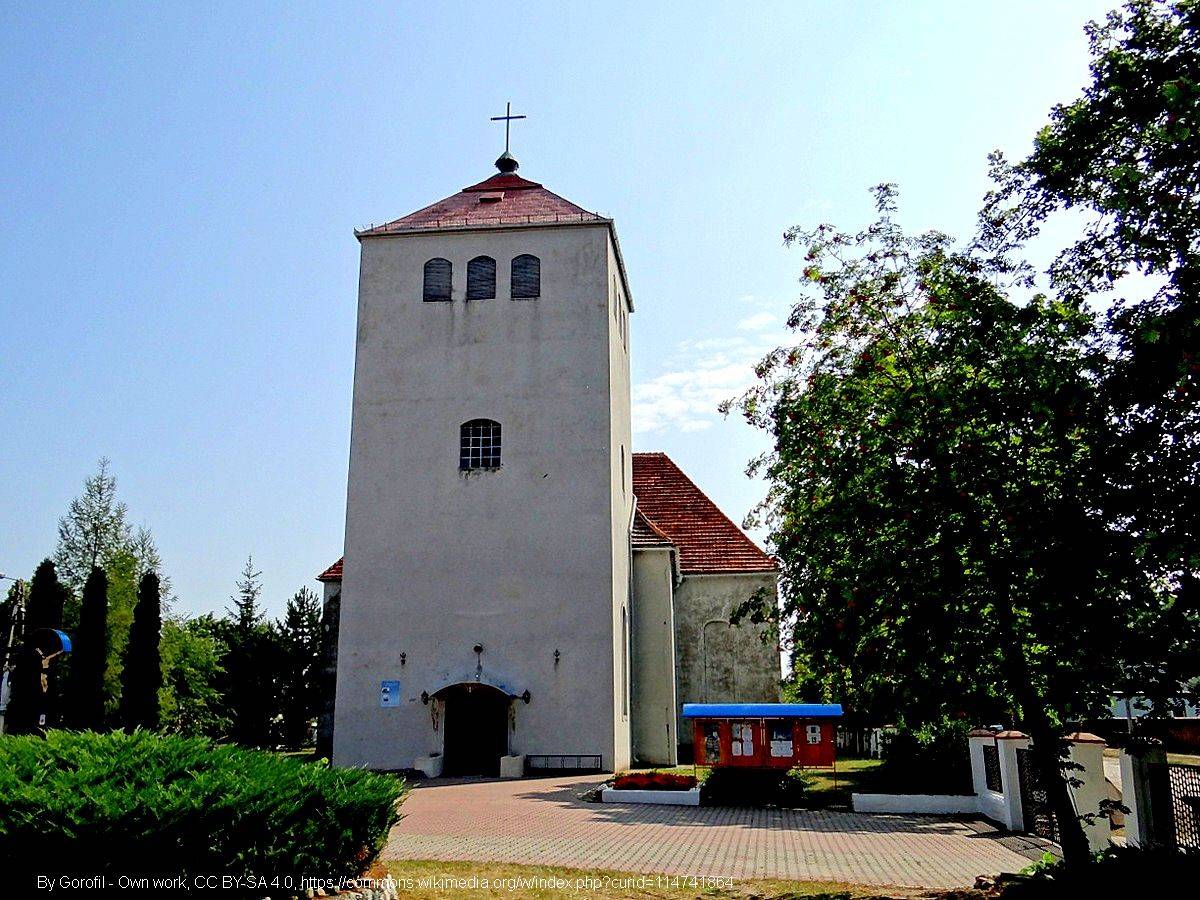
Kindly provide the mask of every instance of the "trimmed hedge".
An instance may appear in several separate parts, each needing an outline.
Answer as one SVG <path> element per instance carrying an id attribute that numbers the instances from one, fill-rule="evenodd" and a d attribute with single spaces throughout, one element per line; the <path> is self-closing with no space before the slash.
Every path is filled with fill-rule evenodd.
<path id="1" fill-rule="evenodd" d="M 328 877 L 359 875 L 376 858 L 391 826 L 399 819 L 398 807 L 407 789 L 403 781 L 392 776 L 302 762 L 266 752 L 213 744 L 205 739 L 136 732 L 132 734 L 51 731 L 46 738 L 0 736 L 0 869 L 7 885 L 29 883 L 36 874 L 184 875 L 189 881 L 197 875 Z M 262 887 L 224 895 L 264 896 Z"/>
<path id="2" fill-rule="evenodd" d="M 802 768 L 797 767 L 784 771 L 722 767 L 711 770 L 701 786 L 701 798 L 704 805 L 802 808 L 807 805 L 812 779 Z"/>

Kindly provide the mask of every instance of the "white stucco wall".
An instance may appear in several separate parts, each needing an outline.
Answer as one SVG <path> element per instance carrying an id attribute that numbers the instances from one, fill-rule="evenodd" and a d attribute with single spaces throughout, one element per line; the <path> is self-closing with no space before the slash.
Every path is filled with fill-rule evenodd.
<path id="1" fill-rule="evenodd" d="M 672 560 L 674 551 L 668 548 L 638 549 L 633 556 L 633 581 L 634 635 L 633 639 L 632 734 L 633 761 L 640 765 L 674 765 L 677 761 L 677 745 L 673 592 L 674 571 Z"/>
<path id="2" fill-rule="evenodd" d="M 337 686 L 334 763 L 397 769 L 440 747 L 441 736 L 420 696 L 451 682 L 476 678 L 531 692 L 532 702 L 514 704 L 511 753 L 600 753 L 608 770 L 629 763 L 628 723 L 620 715 L 620 609 L 628 604 L 628 498 L 618 498 L 621 444 L 628 450 L 628 355 L 614 350 L 615 321 L 610 308 L 614 260 L 607 224 L 410 234 L 363 239 Z M 472 418 L 494 418 L 503 428 L 503 466 L 496 472 L 461 473 L 458 468 L 459 425 Z M 509 301 L 509 260 L 524 252 L 541 258 L 541 299 Z M 422 265 L 433 256 L 453 261 L 453 301 L 447 304 L 422 302 Z M 464 302 L 467 261 L 481 253 L 497 260 L 497 298 Z M 380 681 L 401 681 L 399 708 L 379 708 Z"/>
<path id="3" fill-rule="evenodd" d="M 762 627 L 746 622 L 733 627 L 727 624 L 733 609 L 760 588 L 765 588 L 773 599 L 777 594 L 777 576 L 773 573 L 686 575 L 676 588 L 674 598 L 678 713 L 684 703 L 778 701 L 781 676 L 780 654 L 775 643 L 762 640 Z M 679 717 L 677 724 L 680 745 L 692 744 L 691 726 Z"/>
<path id="4" fill-rule="evenodd" d="M 618 637 L 613 643 L 612 675 L 613 685 L 614 769 L 627 768 L 631 761 L 632 739 L 632 690 L 634 612 L 631 599 L 632 563 L 630 544 L 633 511 L 630 349 L 630 331 L 631 305 L 623 282 L 614 244 L 610 240 L 606 242 L 607 304 L 609 368 L 609 434 L 613 632 Z"/>

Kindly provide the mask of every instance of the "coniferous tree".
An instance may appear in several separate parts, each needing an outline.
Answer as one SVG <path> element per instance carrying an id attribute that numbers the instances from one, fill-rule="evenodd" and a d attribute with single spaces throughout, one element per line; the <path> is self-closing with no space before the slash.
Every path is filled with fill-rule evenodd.
<path id="1" fill-rule="evenodd" d="M 69 592 L 59 580 L 55 564 L 47 558 L 38 566 L 28 588 L 24 629 L 25 636 L 43 628 L 64 629 L 64 609 L 69 598 Z M 60 723 L 62 682 L 65 674 L 63 662 L 60 661 L 47 672 L 46 727 L 52 727 Z M 39 692 L 41 673 L 39 669 L 37 680 Z"/>
<path id="2" fill-rule="evenodd" d="M 65 583 L 78 593 L 95 567 L 105 565 L 111 553 L 130 544 L 131 532 L 126 520 L 126 505 L 116 499 L 116 477 L 110 473 L 108 458 L 101 458 L 97 472 L 85 480 L 84 492 L 70 503 L 68 513 L 59 520 L 59 542 L 54 559 Z"/>
<path id="3" fill-rule="evenodd" d="M 136 729 L 157 730 L 160 724 L 159 692 L 163 681 L 160 648 L 161 626 L 160 581 L 155 572 L 147 572 L 141 579 L 121 676 L 122 688 L 120 707 L 122 725 L 129 731 Z"/>
<path id="4" fill-rule="evenodd" d="M 233 605 L 228 611 L 225 630 L 228 649 L 225 662 L 227 693 L 231 722 L 231 737 L 237 742 L 250 746 L 266 746 L 270 741 L 271 727 L 276 705 L 276 686 L 273 673 L 277 646 L 273 631 L 265 622 L 260 603 L 261 590 L 260 573 L 254 569 L 252 558 L 248 558 L 237 584 L 238 592 L 231 600 Z"/>
<path id="5" fill-rule="evenodd" d="M 320 602 L 316 594 L 309 588 L 303 586 L 287 603 L 285 616 L 278 628 L 282 664 L 280 685 L 283 741 L 289 747 L 302 747 L 309 738 L 311 721 L 317 712 L 316 679 L 319 660 L 321 635 Z"/>
<path id="6" fill-rule="evenodd" d="M 73 644 L 70 678 L 71 689 L 67 705 L 69 713 L 66 719 L 72 727 L 81 730 L 100 730 L 104 725 L 105 701 L 104 676 L 107 656 L 108 620 L 108 579 L 103 569 L 97 566 L 93 568 L 84 586 L 80 610 L 80 620 Z"/>
<path id="7" fill-rule="evenodd" d="M 227 608 L 227 613 L 235 628 L 243 634 L 249 634 L 263 622 L 263 613 L 260 604 L 262 587 L 260 582 L 261 572 L 255 570 L 251 557 L 248 557 L 241 574 L 241 579 L 235 583 L 239 592 L 231 598 L 233 606 Z"/>
<path id="8" fill-rule="evenodd" d="M 30 632 L 42 628 L 61 628 L 63 623 L 63 615 L 67 592 L 59 580 L 54 562 L 47 558 L 38 567 L 30 583 L 28 596 L 26 602 L 26 631 Z"/>

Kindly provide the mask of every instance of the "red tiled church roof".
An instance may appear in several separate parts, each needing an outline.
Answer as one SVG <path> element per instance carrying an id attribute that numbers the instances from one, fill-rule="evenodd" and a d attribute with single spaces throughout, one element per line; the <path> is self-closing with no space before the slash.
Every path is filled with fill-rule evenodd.
<path id="1" fill-rule="evenodd" d="M 762 550 L 735 524 L 663 453 L 633 453 L 633 487 L 639 511 L 679 548 L 681 572 L 685 574 L 703 574 L 776 571 L 776 562 Z"/>
<path id="2" fill-rule="evenodd" d="M 344 557 L 339 559 L 318 576 L 317 580 L 325 582 L 342 581 Z"/>
<path id="3" fill-rule="evenodd" d="M 778 570 L 775 561 L 760 548 L 733 522 L 664 453 L 633 453 L 633 486 L 638 508 L 630 538 L 635 548 L 676 547 L 679 555 L 679 571 L 684 574 L 703 574 L 769 572 Z M 322 581 L 342 581 L 343 559 L 339 559 L 317 578 Z"/>
<path id="4" fill-rule="evenodd" d="M 595 213 L 589 212 L 536 183 L 515 174 L 502 172 L 440 201 L 394 221 L 357 232 L 359 237 L 427 230 L 533 224 L 566 224 L 578 222 L 605 222 L 609 220 Z"/>

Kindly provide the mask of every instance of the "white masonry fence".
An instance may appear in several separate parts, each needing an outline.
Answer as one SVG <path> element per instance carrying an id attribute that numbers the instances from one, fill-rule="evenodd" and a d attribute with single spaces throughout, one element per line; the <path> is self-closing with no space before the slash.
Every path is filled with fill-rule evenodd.
<path id="1" fill-rule="evenodd" d="M 978 814 L 1011 831 L 1032 833 L 1057 843 L 1056 825 L 1044 791 L 1039 790 L 1029 755 L 1030 738 L 1022 732 L 977 730 L 970 733 L 969 746 L 972 775 L 972 793 L 959 795 L 899 794 L 853 794 L 853 809 L 861 812 L 957 815 Z M 1082 816 L 1085 834 L 1092 849 L 1102 849 L 1110 844 L 1112 823 L 1103 813 L 1106 800 L 1113 799 L 1104 771 L 1104 741 L 1095 735 L 1076 733 L 1068 736 L 1069 758 L 1074 767 L 1066 773 L 1076 811 Z"/>

